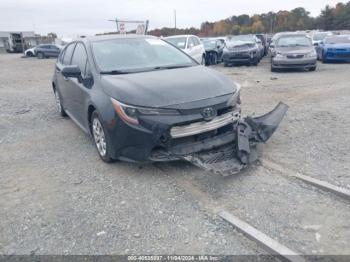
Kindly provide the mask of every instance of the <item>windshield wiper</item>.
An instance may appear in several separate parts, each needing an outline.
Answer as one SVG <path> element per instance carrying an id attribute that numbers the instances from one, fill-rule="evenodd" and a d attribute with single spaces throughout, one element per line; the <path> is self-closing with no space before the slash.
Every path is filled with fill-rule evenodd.
<path id="1" fill-rule="evenodd" d="M 111 70 L 109 71 L 101 71 L 100 74 L 104 74 L 115 75 L 124 74 L 128 74 L 132 72 L 117 70 Z"/>
<path id="2" fill-rule="evenodd" d="M 171 66 L 159 66 L 152 68 L 155 70 L 170 69 L 182 68 L 191 67 L 191 65 L 175 65 Z"/>

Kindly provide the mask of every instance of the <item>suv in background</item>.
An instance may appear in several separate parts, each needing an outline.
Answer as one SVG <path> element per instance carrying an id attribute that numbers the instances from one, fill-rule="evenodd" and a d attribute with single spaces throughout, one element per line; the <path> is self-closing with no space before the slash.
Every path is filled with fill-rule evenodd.
<path id="1" fill-rule="evenodd" d="M 199 63 L 203 65 L 205 64 L 205 49 L 203 45 L 198 37 L 193 35 L 174 35 L 176 36 L 165 37 L 164 40 L 165 40 L 176 47 L 183 50 L 183 51 L 189 55 Z"/>
<path id="2" fill-rule="evenodd" d="M 40 44 L 42 45 L 38 45 L 34 50 L 35 56 L 39 59 L 47 58 L 52 57 L 58 57 L 61 51 L 62 47 L 54 44 Z"/>

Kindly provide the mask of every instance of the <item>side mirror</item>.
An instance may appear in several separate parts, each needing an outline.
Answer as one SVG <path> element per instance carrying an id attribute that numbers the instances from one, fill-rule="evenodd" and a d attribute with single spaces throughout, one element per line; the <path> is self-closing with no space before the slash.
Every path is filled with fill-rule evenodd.
<path id="1" fill-rule="evenodd" d="M 71 65 L 69 66 L 65 66 L 61 71 L 62 75 L 65 77 L 69 77 L 80 78 L 81 76 L 81 72 L 80 68 L 76 65 Z"/>

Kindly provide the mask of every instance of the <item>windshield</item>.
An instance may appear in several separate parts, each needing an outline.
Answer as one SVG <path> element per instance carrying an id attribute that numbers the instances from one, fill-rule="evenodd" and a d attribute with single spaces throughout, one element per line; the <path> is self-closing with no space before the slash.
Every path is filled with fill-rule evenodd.
<path id="1" fill-rule="evenodd" d="M 277 42 L 276 46 L 281 47 L 288 47 L 303 46 L 307 47 L 312 45 L 312 44 L 309 38 L 305 36 L 283 36 L 285 37 L 280 37 L 277 41 Z"/>
<path id="2" fill-rule="evenodd" d="M 131 38 L 127 39 L 119 39 L 105 40 L 92 43 L 93 53 L 98 66 L 102 72 L 117 71 L 124 72 L 138 72 L 159 69 L 163 67 L 183 67 L 197 65 L 194 61 L 186 55 L 163 40 L 148 38 L 136 38 L 134 39 Z"/>
<path id="3" fill-rule="evenodd" d="M 203 40 L 202 42 L 205 48 L 215 48 L 216 46 L 216 40 Z"/>
<path id="4" fill-rule="evenodd" d="M 185 49 L 186 48 L 186 44 L 187 38 L 185 37 L 181 37 L 175 38 L 176 37 L 172 38 L 165 38 L 166 41 L 177 47 L 181 49 Z"/>
<path id="5" fill-rule="evenodd" d="M 256 40 L 254 36 L 252 35 L 238 35 L 236 36 L 231 36 L 227 37 L 226 41 L 229 42 L 244 42 L 255 43 L 255 39 Z"/>
<path id="6" fill-rule="evenodd" d="M 329 37 L 325 38 L 325 41 L 323 41 L 327 44 L 338 44 L 345 43 L 349 44 L 350 42 L 350 36 L 336 36 L 334 37 Z"/>

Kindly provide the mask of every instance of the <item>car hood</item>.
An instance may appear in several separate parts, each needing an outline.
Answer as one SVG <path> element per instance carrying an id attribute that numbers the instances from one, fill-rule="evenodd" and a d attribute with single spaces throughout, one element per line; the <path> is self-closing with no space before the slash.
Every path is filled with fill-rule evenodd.
<path id="1" fill-rule="evenodd" d="M 200 66 L 192 66 L 192 67 L 145 72 L 119 75 L 101 75 L 102 86 L 105 92 L 110 96 L 125 104 L 149 107 L 165 107 L 217 97 L 236 92 L 238 86 L 224 75 L 216 71 Z"/>
<path id="2" fill-rule="evenodd" d="M 277 53 L 290 54 L 296 54 L 294 53 L 301 54 L 305 54 L 309 53 L 314 50 L 314 46 L 311 46 L 307 47 L 276 47 L 275 50 Z"/>

